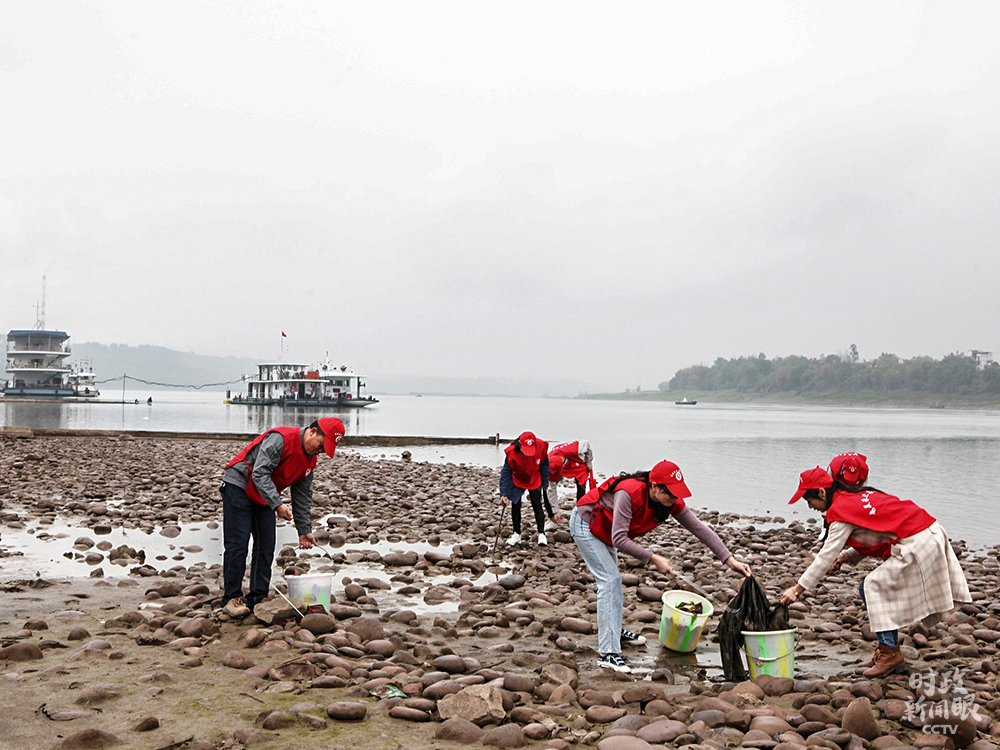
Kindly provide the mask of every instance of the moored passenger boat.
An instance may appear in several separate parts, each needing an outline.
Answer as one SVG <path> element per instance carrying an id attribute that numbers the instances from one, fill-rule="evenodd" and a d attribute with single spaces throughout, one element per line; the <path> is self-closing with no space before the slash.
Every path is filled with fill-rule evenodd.
<path id="1" fill-rule="evenodd" d="M 282 362 L 259 364 L 257 376 L 244 377 L 247 387 L 247 393 L 233 396 L 227 395 L 225 403 L 230 404 L 295 408 L 325 407 L 340 408 L 364 407 L 379 402 L 373 396 L 362 396 L 361 390 L 365 385 L 358 374 L 345 365 L 334 366 L 328 357 L 316 365 Z"/>
<path id="2" fill-rule="evenodd" d="M 6 368 L 8 378 L 4 387 L 4 397 L 9 398 L 64 398 L 76 395 L 66 378 L 71 372 L 65 361 L 71 354 L 68 334 L 63 331 L 36 328 L 28 330 L 11 329 L 7 335 Z"/>

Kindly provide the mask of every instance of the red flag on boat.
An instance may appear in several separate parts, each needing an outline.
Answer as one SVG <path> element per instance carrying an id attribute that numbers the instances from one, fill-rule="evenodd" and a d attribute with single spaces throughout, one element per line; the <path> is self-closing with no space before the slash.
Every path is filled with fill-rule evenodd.
<path id="1" fill-rule="evenodd" d="M 281 333 L 282 338 L 283 337 L 287 337 L 287 336 L 283 330 Z"/>

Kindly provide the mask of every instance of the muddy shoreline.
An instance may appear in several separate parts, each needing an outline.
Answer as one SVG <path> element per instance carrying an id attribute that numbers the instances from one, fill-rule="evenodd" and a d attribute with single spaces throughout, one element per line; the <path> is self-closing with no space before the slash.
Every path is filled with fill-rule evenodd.
<path id="1" fill-rule="evenodd" d="M 564 527 L 549 536 L 549 546 L 494 549 L 498 528 L 497 471 L 478 467 L 344 456 L 318 462 L 313 522 L 326 552 L 281 549 L 272 583 L 282 585 L 282 571 L 333 574 L 334 617 L 319 623 L 230 621 L 216 610 L 221 589 L 221 556 L 210 547 L 220 530 L 219 477 L 239 435 L 194 439 L 120 434 L 98 438 L 63 435 L 0 440 L 0 555 L 16 536 L 33 535 L 32 549 L 58 550 L 60 575 L 7 574 L 18 558 L 0 556 L 0 680 L 8 710 L 0 714 L 0 748 L 114 747 L 102 732 L 136 748 L 461 747 L 467 745 L 628 748 L 680 746 L 782 748 L 823 745 L 857 750 L 955 740 L 906 722 L 900 708 L 918 698 L 906 674 L 865 682 L 853 670 L 873 649 L 856 586 L 870 565 L 828 577 L 820 590 L 792 611 L 799 632 L 796 680 L 735 685 L 721 681 L 713 616 L 695 654 L 682 656 L 659 646 L 660 596 L 677 582 L 621 561 L 626 585 L 625 627 L 646 636 L 647 644 L 626 653 L 639 672 L 624 676 L 597 668 L 593 583 Z M 962 668 L 976 704 L 978 748 L 994 747 L 988 737 L 999 732 L 995 663 L 1000 630 L 1000 549 L 969 550 L 955 542 L 976 599 L 929 632 L 915 626 L 903 639 L 911 674 Z M 751 565 L 773 599 L 802 572 L 817 533 L 815 524 L 788 523 L 779 516 L 749 518 L 694 508 Z M 668 523 L 645 538 L 709 592 L 728 602 L 739 581 L 683 530 Z M 465 719 L 448 697 L 475 687 L 494 713 Z M 878 730 L 871 739 L 846 730 L 864 712 Z M 403 695 L 379 699 L 370 692 L 388 684 Z"/>

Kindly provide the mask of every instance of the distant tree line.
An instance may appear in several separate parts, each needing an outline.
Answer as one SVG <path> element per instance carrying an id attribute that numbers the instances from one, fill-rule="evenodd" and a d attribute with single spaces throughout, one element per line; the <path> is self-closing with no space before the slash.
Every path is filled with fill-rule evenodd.
<path id="1" fill-rule="evenodd" d="M 905 361 L 893 354 L 884 353 L 871 361 L 860 361 L 856 346 L 852 345 L 849 353 L 812 358 L 792 356 L 770 360 L 763 354 L 727 359 L 719 358 L 710 366 L 698 365 L 679 370 L 670 380 L 659 384 L 659 390 L 680 391 L 714 391 L 729 390 L 746 393 L 769 394 L 794 392 L 799 393 L 845 394 L 865 391 L 891 394 L 924 393 L 940 396 L 991 396 L 1000 394 L 1000 364 L 993 362 L 980 370 L 975 359 L 962 353 L 949 354 L 940 360 L 920 356 Z"/>

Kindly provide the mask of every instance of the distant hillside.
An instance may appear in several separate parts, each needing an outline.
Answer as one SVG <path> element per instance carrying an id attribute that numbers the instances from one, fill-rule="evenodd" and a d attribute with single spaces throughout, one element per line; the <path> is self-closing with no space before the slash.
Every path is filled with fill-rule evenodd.
<path id="1" fill-rule="evenodd" d="M 728 359 L 719 358 L 710 366 L 698 365 L 680 370 L 668 381 L 659 384 L 659 390 L 675 393 L 682 391 L 712 392 L 730 390 L 738 393 L 764 395 L 782 393 L 795 393 L 806 396 L 849 397 L 855 394 L 882 394 L 887 397 L 901 396 L 908 398 L 915 394 L 934 399 L 952 397 L 996 399 L 1000 394 L 1000 363 L 979 361 L 969 354 L 956 352 L 938 360 L 924 356 L 906 360 L 885 352 L 875 360 L 861 361 L 855 346 L 847 354 L 812 358 L 792 356 L 770 360 L 762 354 Z"/>
<path id="2" fill-rule="evenodd" d="M 157 383 L 184 385 L 198 385 L 239 381 L 244 374 L 255 373 L 257 360 L 246 358 L 209 356 L 148 345 L 132 346 L 121 344 L 104 344 L 89 342 L 72 345 L 73 352 L 70 363 L 86 358 L 92 362 L 98 381 L 119 378 L 124 374 L 134 378 Z"/>

